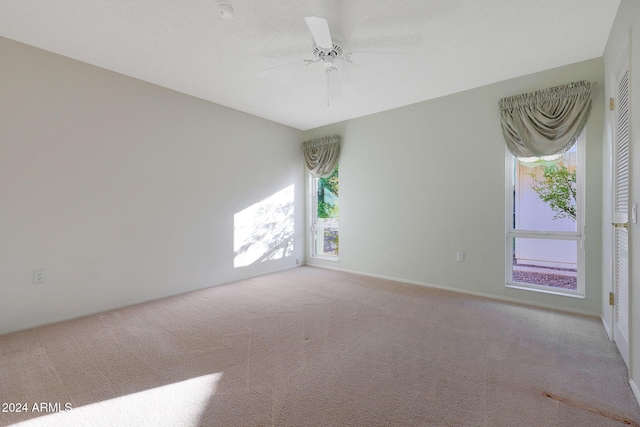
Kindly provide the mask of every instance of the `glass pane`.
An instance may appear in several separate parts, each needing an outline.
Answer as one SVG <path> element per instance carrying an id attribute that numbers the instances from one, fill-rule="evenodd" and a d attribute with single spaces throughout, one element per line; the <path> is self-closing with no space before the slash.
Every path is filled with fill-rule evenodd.
<path id="1" fill-rule="evenodd" d="M 577 290 L 577 256 L 578 252 L 577 241 L 570 240 L 537 239 L 527 238 L 513 238 L 513 282 L 537 285 L 572 290 Z"/>
<path id="2" fill-rule="evenodd" d="M 338 228 L 334 225 L 336 223 L 326 224 L 321 220 L 319 220 L 317 228 L 317 234 L 315 238 L 316 242 L 316 255 L 331 256 L 337 256 L 339 251 L 339 237 Z"/>
<path id="3" fill-rule="evenodd" d="M 548 158 L 515 159 L 514 170 L 514 208 L 513 229 L 522 230 L 558 232 L 577 232 L 576 211 L 576 193 L 577 143 L 572 149 L 562 155 Z"/>
<path id="4" fill-rule="evenodd" d="M 329 218 L 338 219 L 338 191 L 339 187 L 338 176 L 338 168 L 336 167 L 333 173 L 329 177 L 323 178 L 319 178 L 317 181 L 318 186 L 317 191 L 317 217 L 319 220 Z"/>

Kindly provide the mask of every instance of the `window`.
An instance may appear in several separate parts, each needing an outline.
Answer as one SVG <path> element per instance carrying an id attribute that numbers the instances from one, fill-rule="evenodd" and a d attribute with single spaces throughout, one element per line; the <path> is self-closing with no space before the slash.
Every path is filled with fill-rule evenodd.
<path id="1" fill-rule="evenodd" d="M 584 296 L 584 237 L 583 233 L 584 191 L 584 132 L 571 149 L 563 154 L 539 158 L 518 158 L 508 153 L 509 178 L 508 182 L 507 247 L 507 286 L 574 296 Z"/>
<path id="2" fill-rule="evenodd" d="M 316 178 L 311 176 L 312 221 L 311 234 L 311 255 L 314 257 L 337 260 L 339 249 L 339 234 L 338 221 L 339 199 L 338 164 L 331 175 L 325 178 Z"/>

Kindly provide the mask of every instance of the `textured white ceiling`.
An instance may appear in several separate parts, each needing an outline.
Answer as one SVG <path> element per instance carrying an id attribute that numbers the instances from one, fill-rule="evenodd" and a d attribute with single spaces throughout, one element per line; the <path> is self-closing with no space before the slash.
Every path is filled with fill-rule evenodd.
<path id="1" fill-rule="evenodd" d="M 232 19 L 223 19 L 218 15 L 217 0 L 1 0 L 0 5 L 0 36 L 18 41 L 303 130 L 309 129 L 600 56 L 603 52 L 620 0 L 412 0 L 377 1 L 365 0 L 225 0 L 236 10 Z M 338 38 L 347 52 L 407 52 L 405 59 L 356 64 L 338 63 L 343 95 L 326 106 L 326 87 L 322 64 L 287 68 L 256 77 L 256 72 L 303 59 L 312 59 L 312 39 L 304 20 L 308 15 L 327 18 L 334 39 Z"/>

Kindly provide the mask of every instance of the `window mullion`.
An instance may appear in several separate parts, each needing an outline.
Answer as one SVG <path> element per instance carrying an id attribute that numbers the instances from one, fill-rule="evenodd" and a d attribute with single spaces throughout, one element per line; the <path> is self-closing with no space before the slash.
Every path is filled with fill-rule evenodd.
<path id="1" fill-rule="evenodd" d="M 538 231 L 516 230 L 511 229 L 509 233 L 510 236 L 514 237 L 531 238 L 544 239 L 548 239 L 573 240 L 581 240 L 583 237 L 580 232 L 552 232 Z"/>

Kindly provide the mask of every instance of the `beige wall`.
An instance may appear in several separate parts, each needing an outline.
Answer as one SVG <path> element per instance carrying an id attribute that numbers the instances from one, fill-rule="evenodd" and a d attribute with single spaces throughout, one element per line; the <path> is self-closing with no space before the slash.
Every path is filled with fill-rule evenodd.
<path id="1" fill-rule="evenodd" d="M 456 290 L 597 315 L 601 306 L 601 220 L 602 183 L 603 63 L 601 58 L 511 80 L 305 132 L 305 139 L 337 133 L 342 135 L 343 146 L 340 164 L 340 260 L 336 262 L 309 259 L 308 263 L 443 287 Z M 592 114 L 587 126 L 586 270 L 586 298 L 580 299 L 505 288 L 505 145 L 501 130 L 497 103 L 500 98 L 584 79 L 598 83 L 594 89 Z M 456 251 L 465 251 L 466 262 L 456 262 Z"/>
<path id="2" fill-rule="evenodd" d="M 295 259 L 303 259 L 302 132 L 268 121 L 4 39 L 0 38 L 0 283 L 0 333 L 201 288 L 296 265 Z M 294 249 L 289 257 L 234 269 L 234 215 L 293 184 Z M 46 268 L 47 279 L 45 284 L 32 284 L 32 270 Z M 98 275 L 92 275 L 90 263 L 98 262 Z"/>

